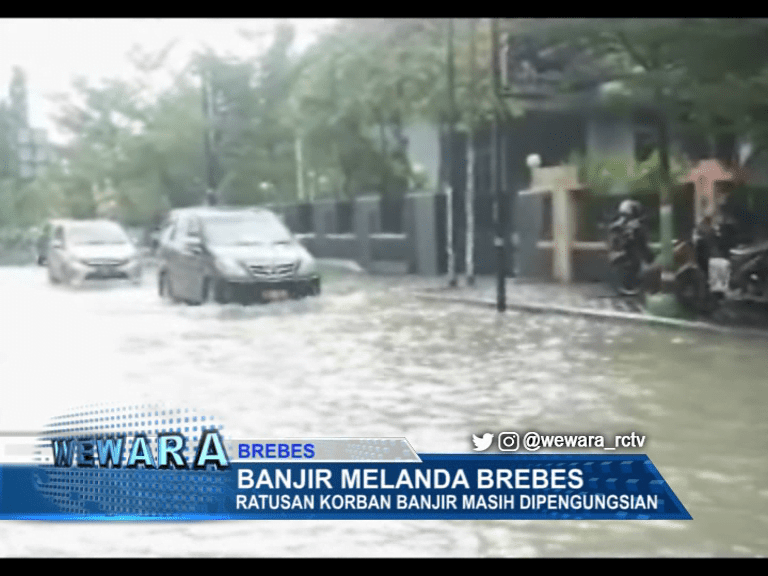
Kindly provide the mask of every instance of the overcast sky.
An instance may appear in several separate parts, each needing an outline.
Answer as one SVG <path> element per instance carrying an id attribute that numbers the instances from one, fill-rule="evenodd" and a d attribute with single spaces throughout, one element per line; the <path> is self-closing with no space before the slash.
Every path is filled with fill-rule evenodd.
<path id="1" fill-rule="evenodd" d="M 60 140 L 50 119 L 54 106 L 47 100 L 47 95 L 70 91 L 73 77 L 83 76 L 94 82 L 101 78 L 133 75 L 133 67 L 125 56 L 136 43 L 145 50 L 152 51 L 165 47 L 171 40 L 178 40 L 169 57 L 169 65 L 180 68 L 194 50 L 206 44 L 218 52 L 246 56 L 254 53 L 258 43 L 267 44 L 267 35 L 261 41 L 249 42 L 237 33 L 240 29 L 270 33 L 278 20 L 270 19 L 0 19 L 0 99 L 6 99 L 13 66 L 21 66 L 26 73 L 29 96 L 29 119 L 32 127 L 48 129 L 51 140 Z M 295 26 L 297 48 L 303 49 L 313 41 L 318 32 L 329 27 L 334 19 L 287 19 Z"/>

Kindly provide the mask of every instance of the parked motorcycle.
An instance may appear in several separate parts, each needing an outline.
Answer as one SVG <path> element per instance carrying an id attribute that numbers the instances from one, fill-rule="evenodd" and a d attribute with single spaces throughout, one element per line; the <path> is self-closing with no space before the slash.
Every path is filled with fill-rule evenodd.
<path id="1" fill-rule="evenodd" d="M 701 312 L 713 312 L 723 300 L 751 300 L 768 304 L 768 241 L 754 241 L 745 226 L 730 214 L 718 214 L 716 219 L 705 217 L 695 229 L 691 245 L 693 250 L 676 274 L 676 291 L 679 301 L 686 306 Z"/>
<path id="2" fill-rule="evenodd" d="M 768 303 L 768 241 L 750 242 L 743 242 L 744 237 L 739 235 L 738 223 L 730 218 L 724 218 L 715 227 L 706 219 L 697 230 L 695 237 L 697 248 L 698 263 L 707 275 L 709 292 L 717 299 L 729 298 L 754 300 Z"/>
<path id="3" fill-rule="evenodd" d="M 725 205 L 715 217 L 705 217 L 696 228 L 691 240 L 678 242 L 674 246 L 673 289 L 678 300 L 683 306 L 701 313 L 712 313 L 723 300 L 750 300 L 768 304 L 768 240 L 754 241 L 748 224 L 749 220 L 743 214 L 739 217 L 736 208 Z M 662 269 L 655 259 L 649 246 L 645 212 L 639 203 L 628 200 L 623 202 L 608 226 L 609 281 L 617 294 L 625 296 L 654 293 L 661 289 Z"/>

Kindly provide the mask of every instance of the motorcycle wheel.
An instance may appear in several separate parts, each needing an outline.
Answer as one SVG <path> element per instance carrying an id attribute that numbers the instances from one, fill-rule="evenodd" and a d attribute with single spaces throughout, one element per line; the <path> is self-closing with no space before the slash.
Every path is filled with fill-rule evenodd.
<path id="1" fill-rule="evenodd" d="M 721 305 L 726 296 L 720 293 L 709 293 L 705 302 L 704 308 L 703 312 L 708 315 L 713 314 Z"/>
<path id="2" fill-rule="evenodd" d="M 627 260 L 620 260 L 613 263 L 609 266 L 609 282 L 613 289 L 618 295 L 625 296 L 636 296 L 640 294 L 641 290 L 640 273 L 639 266 Z"/>
<path id="3" fill-rule="evenodd" d="M 710 309 L 712 301 L 709 292 L 706 278 L 702 270 L 696 266 L 685 266 L 678 271 L 675 275 L 675 293 L 679 303 L 690 310 L 707 313 Z"/>

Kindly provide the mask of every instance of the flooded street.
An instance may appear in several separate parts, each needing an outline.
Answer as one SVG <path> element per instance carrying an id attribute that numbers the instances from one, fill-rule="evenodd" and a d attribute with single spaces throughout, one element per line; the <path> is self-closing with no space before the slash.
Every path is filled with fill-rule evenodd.
<path id="1" fill-rule="evenodd" d="M 551 315 L 536 315 L 417 300 L 411 293 L 420 280 L 328 272 L 321 297 L 264 305 L 188 306 L 160 301 L 153 270 L 148 271 L 143 285 L 113 284 L 75 289 L 49 285 L 43 268 L 0 268 L 0 431 L 38 430 L 52 418 L 80 405 L 157 403 L 194 407 L 216 416 L 224 434 L 237 438 L 405 437 L 418 453 L 471 453 L 471 434 L 506 431 L 575 432 L 611 435 L 633 431 L 648 436 L 644 449 L 633 452 L 647 454 L 692 516 L 693 521 L 272 521 L 109 523 L 0 522 L 0 556 L 463 556 L 751 556 L 768 554 L 768 342 Z"/>

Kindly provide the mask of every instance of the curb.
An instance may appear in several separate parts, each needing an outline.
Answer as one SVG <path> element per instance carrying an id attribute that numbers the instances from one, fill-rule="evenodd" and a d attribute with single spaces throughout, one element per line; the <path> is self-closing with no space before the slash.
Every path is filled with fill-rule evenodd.
<path id="1" fill-rule="evenodd" d="M 622 321 L 657 325 L 746 337 L 758 337 L 768 339 L 768 331 L 746 328 L 737 328 L 684 320 L 624 312 L 597 310 L 554 305 L 522 302 L 507 301 L 507 308 L 532 313 L 555 313 L 565 315 L 605 320 Z M 443 301 L 495 308 L 496 304 L 495 300 L 468 297 L 440 295 L 420 291 L 415 293 L 416 297 L 424 300 Z"/>

